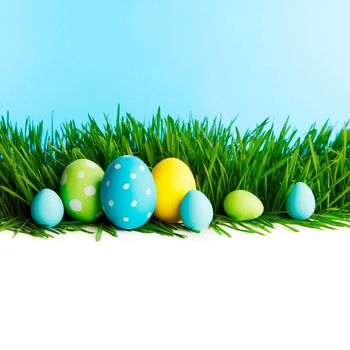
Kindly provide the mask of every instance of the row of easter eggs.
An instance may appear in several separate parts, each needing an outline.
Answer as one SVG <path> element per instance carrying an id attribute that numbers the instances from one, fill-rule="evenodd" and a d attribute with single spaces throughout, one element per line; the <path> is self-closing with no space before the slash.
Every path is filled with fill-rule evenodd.
<path id="1" fill-rule="evenodd" d="M 110 221 L 117 226 L 124 229 L 134 229 L 143 225 L 154 215 L 158 219 L 167 223 L 176 223 L 181 220 L 188 227 L 193 230 L 199 231 L 209 226 L 213 217 L 213 208 L 208 198 L 201 192 L 196 190 L 195 180 L 191 171 L 187 165 L 177 158 L 167 158 L 156 165 L 151 173 L 145 163 L 140 159 L 134 156 L 122 156 L 114 160 L 108 167 L 105 173 L 97 164 L 89 160 L 82 159 L 72 162 L 63 172 L 60 183 L 59 197 L 54 191 L 47 189 L 40 191 L 34 198 L 31 209 L 32 216 L 35 222 L 46 227 L 52 227 L 58 224 L 63 218 L 64 210 L 75 220 L 86 222 L 92 222 L 105 214 Z M 228 194 L 225 199 L 223 205 L 225 211 L 228 216 L 239 221 L 249 220 L 257 218 L 263 213 L 264 207 L 260 199 L 248 191 L 237 190 Z M 303 220 L 308 218 L 313 214 L 315 207 L 315 200 L 311 190 L 305 183 L 295 183 L 287 198 L 286 208 L 289 215 L 293 218 Z"/>
<path id="2" fill-rule="evenodd" d="M 201 192 L 196 190 L 195 180 L 191 171 L 185 163 L 175 158 L 167 158 L 156 165 L 151 173 L 145 163 L 136 156 L 123 156 L 115 159 L 108 167 L 105 173 L 97 164 L 89 160 L 82 159 L 72 162 L 63 172 L 60 183 L 59 195 L 49 189 L 44 189 L 37 194 L 32 202 L 31 211 L 32 217 L 35 222 L 45 227 L 54 227 L 62 220 L 65 210 L 69 216 L 78 221 L 93 222 L 104 214 L 114 224 L 123 229 L 135 229 L 145 224 L 153 215 L 158 219 L 167 223 L 176 223 L 181 220 L 188 228 L 199 231 L 209 226 L 213 217 L 213 208 L 208 198 Z"/>

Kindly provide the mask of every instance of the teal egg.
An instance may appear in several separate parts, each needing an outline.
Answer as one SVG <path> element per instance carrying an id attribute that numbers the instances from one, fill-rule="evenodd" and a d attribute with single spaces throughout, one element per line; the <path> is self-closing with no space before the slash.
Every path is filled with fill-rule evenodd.
<path id="1" fill-rule="evenodd" d="M 115 225 L 121 228 L 131 230 L 143 226 L 151 217 L 154 211 L 156 203 L 156 187 L 151 173 L 147 165 L 139 157 L 125 155 L 117 158 L 108 166 L 102 181 L 100 193 L 100 198 L 103 210 L 109 220 Z"/>
<path id="2" fill-rule="evenodd" d="M 207 228 L 210 224 L 213 218 L 213 209 L 211 204 L 208 198 L 201 192 L 197 190 L 190 190 L 184 197 L 181 202 L 180 207 L 180 215 L 183 222 L 185 226 L 195 231 L 200 231 Z"/>
<path id="3" fill-rule="evenodd" d="M 302 182 L 299 182 L 294 184 L 292 188 L 287 197 L 286 204 L 286 209 L 288 214 L 293 218 L 299 220 L 305 220 L 311 217 L 315 210 L 315 199 L 314 195 L 312 191 L 308 185 Z"/>
<path id="4" fill-rule="evenodd" d="M 33 200 L 31 207 L 31 215 L 33 219 L 38 225 L 49 228 L 53 227 L 60 223 L 63 217 L 64 213 L 64 207 L 61 199 L 56 192 L 50 189 L 44 189 L 37 193 Z"/>

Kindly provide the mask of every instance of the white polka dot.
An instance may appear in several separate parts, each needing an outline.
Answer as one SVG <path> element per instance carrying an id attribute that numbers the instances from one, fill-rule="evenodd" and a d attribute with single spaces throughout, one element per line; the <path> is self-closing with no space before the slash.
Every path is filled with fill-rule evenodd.
<path id="1" fill-rule="evenodd" d="M 130 207 L 136 207 L 138 202 L 135 200 L 133 200 L 130 205 L 132 206 Z"/>
<path id="2" fill-rule="evenodd" d="M 80 200 L 76 199 L 72 199 L 70 202 L 70 206 L 72 210 L 76 212 L 80 212 L 82 209 L 82 204 Z"/>
<path id="3" fill-rule="evenodd" d="M 120 163 L 116 163 L 114 167 L 115 167 L 115 169 L 119 170 L 121 168 L 121 164 Z"/>
<path id="4" fill-rule="evenodd" d="M 79 171 L 78 174 L 78 178 L 82 179 L 83 178 L 85 177 L 85 172 L 83 171 Z"/>
<path id="5" fill-rule="evenodd" d="M 123 220 L 124 222 L 128 222 L 129 220 L 129 218 L 128 217 L 124 217 Z"/>
<path id="6" fill-rule="evenodd" d="M 135 180 L 136 178 L 136 174 L 135 173 L 131 173 L 130 176 L 131 179 Z"/>
<path id="7" fill-rule="evenodd" d="M 128 155 L 124 155 L 123 158 L 130 158 L 132 156 Z"/>
<path id="8" fill-rule="evenodd" d="M 114 204 L 114 201 L 113 200 L 109 200 L 108 204 L 111 208 Z"/>
<path id="9" fill-rule="evenodd" d="M 147 195 L 151 195 L 152 193 L 151 189 L 149 187 L 146 192 Z"/>
<path id="10" fill-rule="evenodd" d="M 96 188 L 94 186 L 90 185 L 86 187 L 85 186 L 84 193 L 88 196 L 93 196 L 96 192 Z"/>
<path id="11" fill-rule="evenodd" d="M 89 160 L 88 161 L 87 159 L 86 164 L 89 168 L 98 168 L 98 165 L 95 163 Z"/>
<path id="12" fill-rule="evenodd" d="M 67 174 L 64 172 L 61 178 L 60 183 L 62 185 L 64 185 L 66 183 L 67 179 Z"/>
<path id="13" fill-rule="evenodd" d="M 148 213 L 147 214 L 147 218 L 150 218 L 152 215 L 152 213 L 150 212 Z"/>
<path id="14" fill-rule="evenodd" d="M 146 168 L 142 165 L 140 165 L 139 168 L 140 171 L 144 171 L 145 169 Z"/>
<path id="15" fill-rule="evenodd" d="M 96 215 L 96 219 L 100 218 L 103 214 L 102 212 L 98 212 Z"/>
<path id="16" fill-rule="evenodd" d="M 129 183 L 126 183 L 123 185 L 123 189 L 126 190 L 130 187 Z"/>
<path id="17" fill-rule="evenodd" d="M 106 187 L 109 187 L 110 185 L 110 181 L 107 181 L 106 183 Z"/>

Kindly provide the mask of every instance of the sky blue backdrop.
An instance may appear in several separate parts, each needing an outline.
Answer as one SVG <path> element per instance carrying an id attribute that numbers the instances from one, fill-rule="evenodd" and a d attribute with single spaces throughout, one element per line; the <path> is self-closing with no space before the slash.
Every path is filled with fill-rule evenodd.
<path id="1" fill-rule="evenodd" d="M 159 105 L 165 113 L 186 118 L 191 110 L 196 117 L 220 115 L 227 121 L 239 113 L 239 124 L 243 127 L 251 127 L 268 115 L 280 122 L 290 115 L 294 125 L 302 128 L 311 123 L 329 118 L 340 123 L 350 117 L 350 2 L 346 0 L 319 1 L 303 0 L 287 1 L 259 0 L 213 1 L 155 1 L 82 1 L 38 1 L 0 0 L 0 114 L 10 110 L 13 120 L 21 121 L 29 114 L 36 120 L 50 118 L 53 109 L 56 121 L 73 118 L 79 121 L 85 120 L 88 112 L 101 119 L 103 111 L 113 116 L 119 101 L 124 112 L 129 111 L 142 120 L 149 117 Z"/>

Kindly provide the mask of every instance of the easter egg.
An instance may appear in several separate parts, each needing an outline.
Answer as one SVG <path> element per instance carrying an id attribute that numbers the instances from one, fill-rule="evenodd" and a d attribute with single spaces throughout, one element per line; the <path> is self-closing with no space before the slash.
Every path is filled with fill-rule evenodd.
<path id="1" fill-rule="evenodd" d="M 146 164 L 140 158 L 133 156 L 123 156 L 115 159 L 108 167 L 103 178 L 101 189 L 101 201 L 104 213 L 112 223 L 121 228 L 126 229 L 135 229 L 145 224 L 150 218 L 154 211 L 156 203 L 156 190 L 153 178 Z"/>
<path id="2" fill-rule="evenodd" d="M 31 215 L 33 219 L 38 225 L 49 228 L 53 227 L 60 223 L 63 217 L 64 213 L 64 207 L 61 199 L 56 192 L 50 189 L 44 189 L 37 193 L 32 202 L 31 209 Z"/>
<path id="3" fill-rule="evenodd" d="M 85 159 L 80 159 L 73 162 L 67 166 L 62 175 L 60 183 L 60 193 L 66 212 L 74 219 L 79 221 L 92 222 L 102 215 L 102 209 L 99 198 L 100 186 L 104 173 L 101 167 L 92 161 Z"/>
<path id="4" fill-rule="evenodd" d="M 287 212 L 292 218 L 300 220 L 305 220 L 309 218 L 314 213 L 315 209 L 315 200 L 314 195 L 312 191 L 308 185 L 302 182 L 299 182 L 294 184 L 292 188 L 287 197 L 286 204 L 286 208 Z"/>
<path id="5" fill-rule="evenodd" d="M 196 188 L 195 180 L 189 167 L 185 163 L 178 159 L 174 158 L 167 158 L 158 163 L 152 170 L 152 174 L 155 182 L 157 193 L 157 199 L 155 211 L 154 213 L 155 217 L 162 221 L 169 223 L 177 223 L 180 219 L 180 204 L 187 192 Z"/>
<path id="6" fill-rule="evenodd" d="M 243 221 L 255 219 L 259 217 L 264 211 L 264 207 L 261 201 L 253 194 L 247 191 L 243 190 L 235 190 L 228 194 L 225 199 L 223 204 L 225 212 L 228 216 L 234 219 L 239 221 Z"/>
<path id="7" fill-rule="evenodd" d="M 191 190 L 186 194 L 181 202 L 180 207 L 180 215 L 184 225 L 191 229 L 195 231 L 201 231 L 209 226 L 213 218 L 213 209 L 211 204 L 208 198 L 201 192 L 197 190 Z"/>

